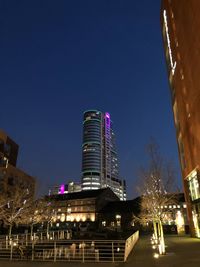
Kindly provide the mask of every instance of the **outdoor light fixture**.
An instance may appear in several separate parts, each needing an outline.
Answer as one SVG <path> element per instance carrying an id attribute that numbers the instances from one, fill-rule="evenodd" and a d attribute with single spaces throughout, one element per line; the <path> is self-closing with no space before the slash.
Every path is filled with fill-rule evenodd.
<path id="1" fill-rule="evenodd" d="M 158 253 L 154 253 L 153 257 L 157 259 L 159 258 L 159 254 Z"/>

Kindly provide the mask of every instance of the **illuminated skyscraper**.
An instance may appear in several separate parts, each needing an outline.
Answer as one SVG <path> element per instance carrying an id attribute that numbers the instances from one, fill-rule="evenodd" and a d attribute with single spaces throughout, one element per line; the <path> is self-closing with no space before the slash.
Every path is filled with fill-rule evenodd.
<path id="1" fill-rule="evenodd" d="M 126 200 L 125 181 L 119 178 L 119 170 L 117 152 L 116 153 L 115 136 L 113 130 L 112 123 L 109 112 L 103 113 L 99 111 L 95 110 L 89 110 L 84 113 L 83 130 L 82 158 L 82 190 L 90 190 L 103 188 L 110 187 L 118 196 L 122 200 Z"/>
<path id="2" fill-rule="evenodd" d="M 179 155 L 181 166 L 184 189 L 185 197 L 186 201 L 191 234 L 200 237 L 200 76 L 199 72 L 200 68 L 200 18 L 199 14 L 200 8 L 200 0 L 163 0 L 161 11 L 161 20 L 163 39 L 171 94 L 174 117 Z"/>

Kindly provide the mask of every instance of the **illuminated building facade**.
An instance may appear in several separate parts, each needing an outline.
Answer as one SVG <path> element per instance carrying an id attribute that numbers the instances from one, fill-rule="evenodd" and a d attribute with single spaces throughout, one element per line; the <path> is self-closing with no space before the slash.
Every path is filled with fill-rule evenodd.
<path id="1" fill-rule="evenodd" d="M 48 196 L 48 201 L 49 199 L 53 203 L 53 207 L 55 215 L 54 214 L 53 222 L 60 226 L 64 223 L 63 227 L 67 223 L 68 226 L 73 225 L 75 223 L 81 223 L 86 221 L 91 223 L 96 222 L 98 213 L 101 208 L 109 202 L 115 201 L 119 199 L 113 192 L 110 188 L 103 188 L 105 189 L 83 191 L 79 192 L 64 194 L 60 194 Z"/>
<path id="2" fill-rule="evenodd" d="M 161 20 L 163 40 L 169 81 L 171 92 L 172 105 L 176 130 L 177 141 L 183 181 L 185 197 L 187 205 L 187 209 L 191 235 L 200 237 L 200 80 L 199 76 L 200 62 L 200 18 L 199 14 L 200 6 L 200 1 L 196 0 L 163 0 L 161 11 Z"/>
<path id="3" fill-rule="evenodd" d="M 82 189 L 82 188 L 81 184 L 76 182 L 71 181 L 69 182 L 68 183 L 55 186 L 51 189 L 49 191 L 49 195 L 64 194 L 76 192 L 80 192 Z"/>
<path id="4" fill-rule="evenodd" d="M 109 113 L 104 113 L 100 111 L 94 110 L 91 110 L 84 112 L 83 131 L 82 158 L 82 190 L 93 190 L 102 188 L 109 187 L 114 191 L 121 200 L 125 200 L 126 196 L 125 181 L 119 178 L 119 170 L 117 152 L 116 153 L 115 135 L 113 129 L 111 118 Z"/>

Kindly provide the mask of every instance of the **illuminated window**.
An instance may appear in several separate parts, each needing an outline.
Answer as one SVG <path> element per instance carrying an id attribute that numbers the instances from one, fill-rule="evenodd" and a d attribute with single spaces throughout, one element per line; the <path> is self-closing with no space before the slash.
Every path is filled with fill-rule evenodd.
<path id="1" fill-rule="evenodd" d="M 67 213 L 71 213 L 71 208 L 67 208 Z"/>
<path id="2" fill-rule="evenodd" d="M 66 218 L 65 219 L 65 214 L 61 214 L 60 220 L 62 221 L 60 222 L 64 222 Z"/>
<path id="3" fill-rule="evenodd" d="M 187 177 L 189 186 L 190 196 L 192 200 L 196 200 L 200 198 L 200 192 L 199 187 L 198 176 L 197 176 L 198 174 L 196 170 L 195 170 Z"/>
<path id="4" fill-rule="evenodd" d="M 106 221 L 102 221 L 102 226 L 106 227 L 104 226 L 106 226 Z"/>

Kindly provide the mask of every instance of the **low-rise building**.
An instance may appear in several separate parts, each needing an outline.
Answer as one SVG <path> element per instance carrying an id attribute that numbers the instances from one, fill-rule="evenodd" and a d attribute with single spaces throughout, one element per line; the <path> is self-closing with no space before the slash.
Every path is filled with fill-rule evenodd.
<path id="1" fill-rule="evenodd" d="M 104 189 L 94 190 L 87 190 L 79 192 L 64 194 L 60 194 L 48 196 L 47 199 L 51 202 L 54 212 L 53 223 L 59 227 L 61 224 L 69 226 L 75 223 L 89 222 L 91 223 L 97 221 L 99 211 L 109 202 L 115 201 L 119 199 L 113 192 L 109 187 Z"/>
<path id="2" fill-rule="evenodd" d="M 123 201 L 116 201 L 107 203 L 99 212 L 98 215 L 99 228 L 104 228 L 122 231 L 136 228 L 144 229 L 138 222 L 140 221 L 136 218 L 139 218 L 141 202 L 141 198 L 139 197 L 133 200 Z M 189 229 L 187 216 L 185 199 L 183 193 L 176 193 L 178 194 L 173 194 L 173 196 L 167 205 L 161 207 L 163 210 L 163 228 L 166 233 L 176 233 L 181 234 L 188 233 Z"/>

